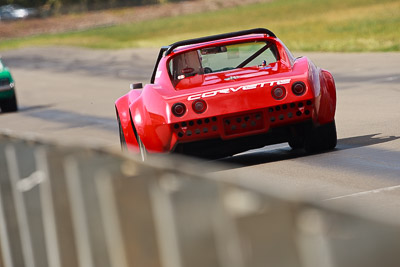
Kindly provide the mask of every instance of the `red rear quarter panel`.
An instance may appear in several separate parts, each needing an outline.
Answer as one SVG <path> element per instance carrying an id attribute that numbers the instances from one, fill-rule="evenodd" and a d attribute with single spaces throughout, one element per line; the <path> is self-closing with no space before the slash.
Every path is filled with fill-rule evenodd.
<path id="1" fill-rule="evenodd" d="M 168 103 L 160 93 L 161 88 L 157 85 L 146 85 L 142 94 L 130 107 L 133 122 L 136 128 L 136 131 L 145 145 L 147 150 L 153 152 L 164 152 L 172 150 L 171 144 L 175 143 L 169 124 L 170 120 L 170 106 Z"/>
<path id="2" fill-rule="evenodd" d="M 329 71 L 325 70 L 321 70 L 321 100 L 318 121 L 321 124 L 325 124 L 333 121 L 334 119 L 336 107 L 336 89 L 334 79 L 332 75 Z"/>
<path id="3" fill-rule="evenodd" d="M 334 119 L 336 107 L 336 90 L 335 83 L 333 77 L 331 73 L 325 70 L 321 69 L 316 66 L 309 60 L 309 80 L 310 84 L 312 84 L 315 96 L 315 112 L 313 115 L 314 123 L 317 125 L 322 125 L 333 121 Z"/>
<path id="4" fill-rule="evenodd" d="M 135 134 L 132 125 L 129 112 L 129 108 L 130 104 L 136 100 L 141 94 L 141 90 L 133 90 L 118 99 L 115 104 L 116 108 L 117 115 L 120 121 L 123 131 L 126 142 L 129 148 L 138 153 L 139 149 Z"/>

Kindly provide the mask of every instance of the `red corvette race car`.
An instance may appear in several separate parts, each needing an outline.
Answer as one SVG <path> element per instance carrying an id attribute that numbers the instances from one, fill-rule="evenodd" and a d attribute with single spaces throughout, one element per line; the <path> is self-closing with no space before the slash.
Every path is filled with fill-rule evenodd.
<path id="1" fill-rule="evenodd" d="M 306 57 L 295 58 L 282 42 L 270 30 L 260 28 L 182 41 L 161 48 L 150 82 L 143 87 L 141 83 L 131 85 L 131 91 L 116 101 L 116 110 L 122 146 L 141 153 L 143 160 L 148 152 L 157 153 L 174 152 L 198 157 L 219 158 L 272 144 L 287 142 L 293 148 L 303 148 L 309 152 L 315 152 L 332 149 L 336 146 L 337 140 L 335 123 L 336 93 L 334 80 L 330 72 L 317 67 Z"/>

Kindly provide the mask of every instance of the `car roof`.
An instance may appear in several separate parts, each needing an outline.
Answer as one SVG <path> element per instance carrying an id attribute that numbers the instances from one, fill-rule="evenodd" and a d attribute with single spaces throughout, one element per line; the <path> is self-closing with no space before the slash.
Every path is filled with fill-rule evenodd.
<path id="1" fill-rule="evenodd" d="M 222 43 L 233 42 L 237 41 L 240 42 L 253 41 L 257 39 L 265 38 L 265 35 L 259 34 L 253 34 L 251 35 L 244 36 L 229 38 L 221 39 L 202 43 L 189 45 L 183 46 L 181 46 L 173 50 L 174 53 L 196 49 L 200 49 L 204 47 L 207 47 L 214 44 L 218 45 Z"/>
<path id="2" fill-rule="evenodd" d="M 264 37 L 265 35 L 276 38 L 276 35 L 271 31 L 267 29 L 263 28 L 257 28 L 253 29 L 228 33 L 209 36 L 198 38 L 185 40 L 174 43 L 168 46 L 166 50 L 165 55 L 172 53 L 175 49 L 180 48 L 186 50 L 195 47 L 203 46 L 211 43 L 230 40 L 234 40 L 236 39 L 240 40 L 247 36 L 252 38 L 259 37 Z"/>
<path id="3" fill-rule="evenodd" d="M 276 39 L 276 35 L 271 31 L 267 29 L 263 28 L 255 28 L 253 29 L 245 30 L 241 31 L 233 32 L 222 34 L 214 35 L 198 38 L 185 40 L 174 43 L 168 46 L 163 46 L 160 50 L 150 81 L 152 83 L 154 82 L 158 66 L 161 59 L 165 56 L 167 56 L 172 53 L 177 51 L 174 50 L 180 48 L 179 51 L 191 49 L 194 47 L 199 47 L 218 41 L 226 41 L 230 39 L 235 41 L 235 38 L 244 40 L 247 35 L 247 38 L 255 38 L 255 36 L 263 37 L 268 36 Z"/>

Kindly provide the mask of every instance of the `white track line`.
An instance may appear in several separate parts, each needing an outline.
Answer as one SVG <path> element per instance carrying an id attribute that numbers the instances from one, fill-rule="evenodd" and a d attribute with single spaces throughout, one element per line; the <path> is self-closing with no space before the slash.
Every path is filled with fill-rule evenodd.
<path id="1" fill-rule="evenodd" d="M 370 194 L 375 194 L 387 191 L 394 191 L 392 190 L 400 189 L 400 185 L 395 186 L 387 187 L 372 190 L 355 193 L 347 195 L 340 196 L 326 199 L 323 201 L 326 201 L 340 199 L 348 197 L 355 197 L 362 196 Z"/>

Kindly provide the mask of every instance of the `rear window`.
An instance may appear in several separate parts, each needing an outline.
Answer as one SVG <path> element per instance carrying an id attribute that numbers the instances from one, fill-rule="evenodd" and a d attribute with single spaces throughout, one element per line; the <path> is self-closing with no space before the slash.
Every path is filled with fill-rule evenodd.
<path id="1" fill-rule="evenodd" d="M 210 47 L 191 51 L 185 53 L 179 54 L 172 59 L 169 64 L 169 68 L 172 79 L 176 83 L 183 79 L 197 75 L 201 75 L 211 73 L 215 73 L 227 71 L 239 68 L 259 66 L 264 66 L 275 62 L 279 59 L 275 44 L 263 41 L 256 41 L 254 42 L 250 42 L 221 46 Z"/>

